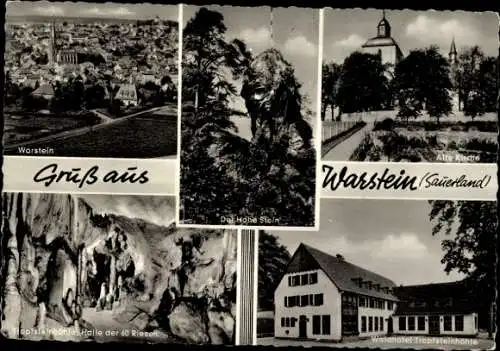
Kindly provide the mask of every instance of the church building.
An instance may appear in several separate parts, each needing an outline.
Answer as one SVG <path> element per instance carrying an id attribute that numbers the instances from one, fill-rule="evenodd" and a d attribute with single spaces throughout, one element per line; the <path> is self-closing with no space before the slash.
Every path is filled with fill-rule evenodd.
<path id="1" fill-rule="evenodd" d="M 389 72 L 394 73 L 394 70 L 397 63 L 403 59 L 403 54 L 397 42 L 391 37 L 391 26 L 389 22 L 386 18 L 385 11 L 383 11 L 382 19 L 380 21 L 377 26 L 377 35 L 366 42 L 362 47 L 363 52 L 378 55 L 381 59 L 382 64 L 389 66 Z"/>

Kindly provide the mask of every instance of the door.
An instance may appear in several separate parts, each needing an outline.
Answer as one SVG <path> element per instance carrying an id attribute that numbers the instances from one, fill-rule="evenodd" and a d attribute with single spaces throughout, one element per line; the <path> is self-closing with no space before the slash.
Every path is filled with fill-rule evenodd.
<path id="1" fill-rule="evenodd" d="M 307 338 L 307 320 L 306 316 L 302 315 L 301 315 L 299 319 L 299 338 Z"/>
<path id="2" fill-rule="evenodd" d="M 440 333 L 440 321 L 439 316 L 429 316 L 429 334 L 432 335 L 439 335 Z"/>
<path id="3" fill-rule="evenodd" d="M 393 319 L 394 318 L 390 317 L 388 319 L 387 327 L 387 331 L 390 336 L 393 332 Z"/>

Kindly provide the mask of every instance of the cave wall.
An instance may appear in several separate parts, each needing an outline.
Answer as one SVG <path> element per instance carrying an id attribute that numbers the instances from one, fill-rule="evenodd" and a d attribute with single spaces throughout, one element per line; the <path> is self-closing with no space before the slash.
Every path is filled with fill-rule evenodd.
<path id="1" fill-rule="evenodd" d="M 9 337 L 19 337 L 19 329 L 27 329 L 37 327 L 42 328 L 45 312 L 56 320 L 64 320 L 60 310 L 61 298 L 68 289 L 75 287 L 75 277 L 76 267 L 67 251 L 71 251 L 75 243 L 72 230 L 73 216 L 73 201 L 70 195 L 50 194 L 18 193 L 3 193 L 3 214 L 5 222 L 2 229 L 3 241 L 8 244 L 2 247 L 2 255 L 8 259 L 5 261 L 7 274 L 3 276 L 1 284 L 4 309 L 1 322 L 1 331 Z"/>

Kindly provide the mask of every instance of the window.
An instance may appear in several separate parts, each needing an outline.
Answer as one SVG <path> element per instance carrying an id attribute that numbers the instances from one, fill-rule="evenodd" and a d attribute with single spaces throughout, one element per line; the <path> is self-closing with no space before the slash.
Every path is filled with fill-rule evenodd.
<path id="1" fill-rule="evenodd" d="M 369 306 L 370 308 L 374 308 L 375 306 L 375 300 L 372 298 L 370 298 L 369 301 Z"/>
<path id="2" fill-rule="evenodd" d="M 402 331 L 406 331 L 406 317 L 404 317 L 400 316 L 399 319 L 399 330 Z"/>
<path id="3" fill-rule="evenodd" d="M 478 327 L 478 317 L 476 316 L 474 316 L 474 322 L 475 328 L 477 331 Z"/>
<path id="4" fill-rule="evenodd" d="M 367 330 L 366 320 L 366 316 L 362 316 L 361 319 L 361 332 L 366 332 Z"/>
<path id="5" fill-rule="evenodd" d="M 374 331 L 378 331 L 378 323 L 379 319 L 378 317 L 374 317 Z"/>
<path id="6" fill-rule="evenodd" d="M 285 327 L 285 319 L 283 316 L 281 319 L 281 327 Z"/>
<path id="7" fill-rule="evenodd" d="M 301 285 L 306 285 L 308 284 L 309 276 L 308 274 L 304 274 L 302 275 L 301 276 Z"/>
<path id="8" fill-rule="evenodd" d="M 368 322 L 369 320 L 369 326 L 368 331 L 371 332 L 373 331 L 373 319 L 370 315 Z"/>
<path id="9" fill-rule="evenodd" d="M 319 306 L 323 305 L 323 294 L 315 294 L 314 297 L 314 306 Z"/>
<path id="10" fill-rule="evenodd" d="M 444 331 L 451 331 L 452 329 L 452 317 L 450 316 L 444 316 L 444 328 L 443 326 Z"/>
<path id="11" fill-rule="evenodd" d="M 321 317 L 318 315 L 314 315 L 313 318 L 313 335 L 317 335 L 321 334 Z"/>
<path id="12" fill-rule="evenodd" d="M 325 335 L 330 335 L 330 315 L 323 315 L 322 318 L 322 334 Z"/>
<path id="13" fill-rule="evenodd" d="M 384 322 L 383 317 L 379 317 L 380 331 L 384 331 Z"/>
<path id="14" fill-rule="evenodd" d="M 309 295 L 304 295 L 300 297 L 300 305 L 301 307 L 308 306 L 309 299 Z"/>
<path id="15" fill-rule="evenodd" d="M 387 305 L 387 309 L 389 310 L 393 310 L 394 308 L 394 303 L 392 301 L 388 301 Z"/>
<path id="16" fill-rule="evenodd" d="M 292 328 L 295 327 L 297 319 L 295 318 L 291 318 L 291 326 Z"/>
<path id="17" fill-rule="evenodd" d="M 318 281 L 318 274 L 316 273 L 311 273 L 309 276 L 309 284 L 316 284 Z"/>
<path id="18" fill-rule="evenodd" d="M 424 331 L 425 329 L 425 317 L 423 316 L 419 316 L 417 320 L 417 324 L 418 324 L 417 326 L 419 331 Z"/>
<path id="19" fill-rule="evenodd" d="M 286 295 L 284 298 L 284 306 L 287 307 L 288 307 L 288 298 Z"/>
<path id="20" fill-rule="evenodd" d="M 292 283 L 292 276 L 289 276 L 288 279 L 288 284 L 289 286 L 293 286 Z"/>
<path id="21" fill-rule="evenodd" d="M 364 297 L 360 297 L 359 300 L 359 306 L 361 307 L 365 307 L 365 299 Z"/>
<path id="22" fill-rule="evenodd" d="M 411 316 L 412 317 L 408 317 L 408 330 L 410 331 L 414 331 L 415 329 L 415 317 Z"/>
<path id="23" fill-rule="evenodd" d="M 458 315 L 456 316 L 455 317 L 455 331 L 463 331 L 464 329 L 464 316 L 462 315 Z"/>

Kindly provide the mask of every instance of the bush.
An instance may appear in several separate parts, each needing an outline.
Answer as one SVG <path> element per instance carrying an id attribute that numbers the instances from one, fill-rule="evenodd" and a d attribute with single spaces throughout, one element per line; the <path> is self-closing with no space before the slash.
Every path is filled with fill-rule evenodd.
<path id="1" fill-rule="evenodd" d="M 373 141 L 369 133 L 367 133 L 360 144 L 354 151 L 352 155 L 350 156 L 349 160 L 352 161 L 363 161 L 369 156 L 372 149 L 375 146 Z"/>
<path id="2" fill-rule="evenodd" d="M 374 131 L 380 130 L 381 131 L 392 131 L 396 125 L 395 121 L 393 119 L 389 118 L 386 118 L 380 122 L 376 122 L 374 127 Z"/>

